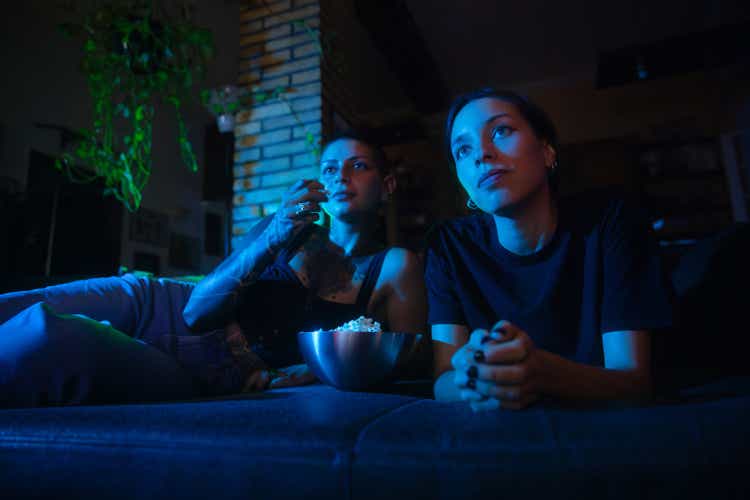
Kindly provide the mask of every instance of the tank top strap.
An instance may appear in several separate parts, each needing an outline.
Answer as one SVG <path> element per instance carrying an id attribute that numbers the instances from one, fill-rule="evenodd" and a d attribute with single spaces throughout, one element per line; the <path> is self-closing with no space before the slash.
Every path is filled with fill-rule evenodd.
<path id="1" fill-rule="evenodd" d="M 365 311 L 369 302 L 372 293 L 374 289 L 381 271 L 384 261 L 389 249 L 385 249 L 375 254 L 370 261 L 362 284 L 357 296 L 356 303 L 358 309 Z"/>

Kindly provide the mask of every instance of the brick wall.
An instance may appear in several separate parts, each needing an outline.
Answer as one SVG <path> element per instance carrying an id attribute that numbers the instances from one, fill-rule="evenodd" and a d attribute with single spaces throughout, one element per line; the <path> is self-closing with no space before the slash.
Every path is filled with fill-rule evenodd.
<path id="1" fill-rule="evenodd" d="M 239 112 L 235 129 L 234 189 L 232 227 L 232 247 L 261 217 L 275 211 L 285 190 L 299 178 L 313 178 L 318 176 L 317 160 L 305 137 L 308 132 L 319 138 L 321 133 L 322 113 L 321 60 L 314 40 L 298 22 L 302 21 L 311 28 L 316 29 L 320 26 L 320 11 L 319 0 L 258 0 L 244 3 L 240 10 L 240 65 L 238 81 L 240 85 L 257 90 L 271 90 L 279 86 L 290 87 L 294 90 L 283 99 L 249 106 Z"/>
<path id="2" fill-rule="evenodd" d="M 286 96 L 294 111 L 284 102 L 275 101 L 247 107 L 238 113 L 235 131 L 233 245 L 262 217 L 276 210 L 281 196 L 290 185 L 300 178 L 318 177 L 317 161 L 305 139 L 307 131 L 317 138 L 327 137 L 334 132 L 334 111 L 351 127 L 376 127 L 393 120 L 405 111 L 412 112 L 412 106 L 384 59 L 357 18 L 353 0 L 246 0 L 240 10 L 240 62 L 239 85 L 257 89 L 272 89 L 280 86 L 291 87 L 294 91 Z M 321 60 L 314 40 L 299 21 L 323 33 L 323 43 L 328 47 L 325 59 Z"/>

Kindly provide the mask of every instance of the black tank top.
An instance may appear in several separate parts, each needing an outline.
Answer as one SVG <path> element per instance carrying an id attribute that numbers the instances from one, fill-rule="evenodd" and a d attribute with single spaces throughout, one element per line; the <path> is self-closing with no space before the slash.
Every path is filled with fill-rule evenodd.
<path id="1" fill-rule="evenodd" d="M 331 329 L 367 313 L 367 308 L 388 250 L 383 250 L 372 256 L 355 302 L 351 304 L 338 303 L 321 299 L 302 284 L 289 263 L 293 255 L 311 233 L 307 231 L 297 237 L 292 245 L 280 252 L 274 262 L 262 273 L 257 282 L 243 290 L 237 318 L 251 348 L 273 369 L 303 362 L 297 341 L 297 332 L 321 329 Z"/>

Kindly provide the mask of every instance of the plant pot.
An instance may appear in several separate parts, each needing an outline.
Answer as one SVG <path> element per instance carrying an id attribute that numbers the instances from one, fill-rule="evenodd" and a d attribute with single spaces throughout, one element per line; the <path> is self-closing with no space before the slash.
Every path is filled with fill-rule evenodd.
<path id="1" fill-rule="evenodd" d="M 235 123 L 235 116 L 232 114 L 222 114 L 217 116 L 217 126 L 220 132 L 224 133 L 229 132 L 233 132 Z"/>

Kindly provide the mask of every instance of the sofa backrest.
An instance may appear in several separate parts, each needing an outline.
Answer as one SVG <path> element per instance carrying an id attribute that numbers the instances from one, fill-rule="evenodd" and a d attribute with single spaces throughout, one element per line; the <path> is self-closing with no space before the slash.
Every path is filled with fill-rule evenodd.
<path id="1" fill-rule="evenodd" d="M 750 309 L 750 292 L 746 289 L 750 283 L 750 223 L 736 223 L 722 231 L 699 242 L 678 261 L 671 273 L 675 304 L 675 328 L 668 332 L 655 332 L 655 367 L 662 381 L 673 387 L 698 384 L 724 375 L 750 374 L 750 361 L 747 356 L 750 348 L 750 323 L 747 318 L 747 313 Z"/>

